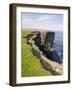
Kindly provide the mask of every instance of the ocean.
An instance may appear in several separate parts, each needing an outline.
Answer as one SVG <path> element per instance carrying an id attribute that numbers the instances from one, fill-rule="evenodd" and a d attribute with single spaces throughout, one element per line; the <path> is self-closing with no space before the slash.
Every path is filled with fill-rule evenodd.
<path id="1" fill-rule="evenodd" d="M 56 51 L 58 54 L 62 62 L 63 58 L 63 32 L 58 31 L 60 32 L 55 32 L 55 35 L 54 46 L 53 46 Z"/>

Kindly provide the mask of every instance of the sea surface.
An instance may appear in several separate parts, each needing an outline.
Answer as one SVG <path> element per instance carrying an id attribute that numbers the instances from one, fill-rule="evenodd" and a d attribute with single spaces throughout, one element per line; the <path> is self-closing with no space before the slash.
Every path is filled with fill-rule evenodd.
<path id="1" fill-rule="evenodd" d="M 55 32 L 55 35 L 54 46 L 53 45 L 54 48 L 57 52 L 59 56 L 61 61 L 63 61 L 63 32 Z"/>

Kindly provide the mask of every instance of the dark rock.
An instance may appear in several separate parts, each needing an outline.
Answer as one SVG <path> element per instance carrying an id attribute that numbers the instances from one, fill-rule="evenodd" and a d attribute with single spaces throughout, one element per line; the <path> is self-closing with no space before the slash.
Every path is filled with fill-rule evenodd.
<path id="1" fill-rule="evenodd" d="M 53 47 L 55 36 L 55 32 L 48 32 L 46 35 L 45 42 L 45 46 L 49 47 L 48 46 L 48 43 L 52 44 L 51 45 L 51 49 Z"/>
<path id="2" fill-rule="evenodd" d="M 35 43 L 43 53 L 47 58 L 52 60 L 60 64 L 62 63 L 62 62 L 59 55 L 58 55 L 57 51 L 53 50 L 52 52 L 51 49 L 53 48 L 55 36 L 55 32 L 40 32 L 38 33 L 36 38 L 34 38 Z M 49 45 L 50 43 L 50 47 Z"/>
<path id="3" fill-rule="evenodd" d="M 44 46 L 48 47 L 48 43 L 52 44 L 51 45 L 52 48 L 53 46 L 55 36 L 55 32 L 40 32 L 38 33 L 36 38 L 34 38 L 35 43 L 39 48 L 40 45 L 44 45 Z"/>
<path id="4" fill-rule="evenodd" d="M 59 56 L 57 52 L 55 50 L 53 51 L 52 51 L 48 53 L 47 54 L 47 58 L 52 60 L 53 61 L 54 61 L 60 64 L 63 62 L 61 61 Z"/>
<path id="5" fill-rule="evenodd" d="M 47 58 L 60 64 L 62 63 L 62 61 L 59 56 L 56 50 L 50 51 L 47 50 L 45 46 L 41 46 L 40 49 Z"/>
<path id="6" fill-rule="evenodd" d="M 39 48 L 41 44 L 41 37 L 40 32 L 36 35 L 38 36 L 34 38 L 35 43 Z"/>

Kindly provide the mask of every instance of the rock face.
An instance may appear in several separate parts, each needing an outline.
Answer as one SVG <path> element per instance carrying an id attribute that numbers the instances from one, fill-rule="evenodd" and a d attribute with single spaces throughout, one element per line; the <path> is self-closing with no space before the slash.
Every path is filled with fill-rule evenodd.
<path id="1" fill-rule="evenodd" d="M 41 35 L 39 31 L 34 39 L 35 43 L 39 48 L 41 45 Z"/>
<path id="2" fill-rule="evenodd" d="M 55 61 L 50 59 L 51 59 L 46 57 L 41 50 L 39 49 L 39 47 L 37 47 L 37 45 L 35 44 L 36 43 L 34 40 L 36 37 L 37 41 L 40 40 L 40 42 L 39 43 L 37 43 L 39 45 L 41 44 L 41 38 L 40 38 L 40 33 L 37 34 L 37 36 L 36 35 L 33 35 L 33 36 L 30 35 L 27 37 L 28 38 L 27 41 L 32 46 L 32 51 L 35 56 L 40 59 L 40 61 L 44 68 L 47 70 L 49 70 L 53 75 L 62 75 L 63 74 L 63 66 L 57 63 Z M 54 58 L 54 55 L 57 56 L 53 50 L 53 52 L 51 52 L 51 54 L 50 54 L 51 56 L 48 57 Z M 53 55 L 53 52 L 54 52 L 54 55 Z M 48 55 L 49 53 L 47 52 Z M 37 37 L 39 37 L 38 39 Z M 57 58 L 55 58 L 56 60 Z M 31 38 L 29 39 L 29 38 Z M 44 48 L 42 47 L 42 48 Z M 46 50 L 45 51 L 46 52 Z M 34 33 L 35 34 L 35 33 Z M 30 36 L 31 36 L 31 37 Z"/>
<path id="3" fill-rule="evenodd" d="M 51 49 L 53 47 L 55 36 L 55 32 L 48 32 L 46 35 L 45 42 L 45 46 L 49 47 L 48 46 L 48 43 L 52 44 L 51 45 Z"/>
<path id="4" fill-rule="evenodd" d="M 62 63 L 59 56 L 57 51 L 55 51 L 53 47 L 54 43 L 55 36 L 55 32 L 38 32 L 38 33 L 34 39 L 35 43 L 43 53 L 48 59 L 52 59 L 51 60 L 56 62 L 60 64 Z"/>
<path id="5" fill-rule="evenodd" d="M 37 46 L 43 45 L 44 46 L 48 47 L 48 43 L 52 44 L 51 45 L 52 48 L 53 46 L 55 36 L 55 32 L 40 32 L 36 35 L 38 36 L 34 39 Z"/>
<path id="6" fill-rule="evenodd" d="M 40 32 L 41 40 L 41 45 L 45 45 L 45 42 L 46 36 L 48 32 Z"/>

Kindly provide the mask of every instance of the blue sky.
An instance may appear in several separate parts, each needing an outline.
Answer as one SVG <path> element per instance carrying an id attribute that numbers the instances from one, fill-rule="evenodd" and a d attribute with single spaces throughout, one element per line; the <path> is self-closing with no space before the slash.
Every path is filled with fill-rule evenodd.
<path id="1" fill-rule="evenodd" d="M 41 13 L 22 13 L 21 15 L 22 29 L 22 30 L 27 29 L 41 29 L 53 31 L 63 31 L 63 15 L 61 14 L 55 14 Z"/>

